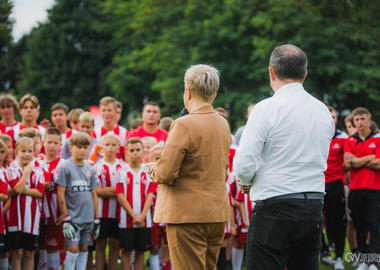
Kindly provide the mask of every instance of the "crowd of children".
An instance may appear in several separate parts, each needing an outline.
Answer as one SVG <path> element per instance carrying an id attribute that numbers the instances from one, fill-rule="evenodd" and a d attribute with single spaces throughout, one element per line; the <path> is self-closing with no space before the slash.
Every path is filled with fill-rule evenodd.
<path id="1" fill-rule="evenodd" d="M 19 102 L 10 94 L 0 97 L 0 190 L 0 269 L 8 269 L 10 260 L 12 269 L 59 269 L 63 264 L 66 269 L 105 269 L 117 269 L 120 262 L 122 269 L 143 269 L 145 252 L 149 251 L 148 263 L 151 269 L 170 269 L 169 255 L 164 224 L 157 224 L 152 221 L 158 186 L 149 177 L 144 163 L 157 161 L 160 157 L 173 118 L 162 118 L 159 105 L 153 102 L 145 103 L 141 118 L 134 121 L 130 131 L 118 124 L 121 116 L 122 104 L 111 97 L 101 98 L 99 106 L 103 124 L 95 126 L 94 115 L 79 108 L 70 110 L 66 104 L 56 103 L 51 108 L 51 122 L 45 119 L 38 125 L 39 105 L 37 97 L 26 93 Z M 254 204 L 239 188 L 238 180 L 232 170 L 232 161 L 238 142 L 231 146 L 226 182 L 226 187 L 230 197 L 232 217 L 225 230 L 225 241 L 221 249 L 218 265 L 219 269 L 241 269 L 249 224 Z M 328 165 L 341 172 L 332 182 L 340 180 L 346 185 L 349 180 L 349 173 L 345 177 L 343 171 L 343 146 L 348 138 L 338 131 L 335 137 L 344 141 L 333 140 Z M 355 244 L 355 227 L 351 221 L 348 226 L 347 234 L 352 250 L 363 248 L 361 243 Z M 339 248 L 338 239 L 331 233 L 324 247 L 333 246 Z M 353 118 L 346 118 L 347 130 L 352 136 L 355 132 Z M 359 161 L 355 161 L 351 155 L 346 170 L 359 169 Z M 227 118 L 226 110 L 216 108 L 217 112 Z M 369 148 L 377 149 L 379 142 L 375 139 Z M 371 137 L 376 138 L 375 131 L 371 131 L 370 136 L 360 140 L 365 141 Z M 331 203 L 327 203 L 327 214 L 334 216 L 336 212 L 329 213 Z M 369 112 L 361 110 L 358 115 L 370 116 Z M 21 117 L 21 123 L 14 119 L 18 111 Z M 323 250 L 322 259 L 328 255 L 328 250 Z M 330 184 L 327 169 L 326 187 Z M 326 216 L 327 225 L 331 224 Z"/>

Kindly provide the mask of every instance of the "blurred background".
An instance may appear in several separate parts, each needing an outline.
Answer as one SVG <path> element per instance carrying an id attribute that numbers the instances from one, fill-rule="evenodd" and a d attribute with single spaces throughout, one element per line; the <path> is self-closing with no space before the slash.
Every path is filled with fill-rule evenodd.
<path id="1" fill-rule="evenodd" d="M 357 106 L 365 106 L 372 112 L 374 120 L 380 119 L 380 33 L 380 1 L 355 0 L 139 0 L 0 0 L 0 92 L 11 93 L 18 98 L 28 92 L 39 97 L 41 105 L 41 118 L 50 116 L 50 106 L 56 102 L 66 103 L 70 108 L 79 107 L 86 109 L 91 105 L 97 105 L 102 96 L 111 95 L 124 104 L 122 123 L 126 128 L 141 111 L 144 102 L 153 100 L 162 104 L 162 116 L 177 116 L 182 107 L 183 81 L 184 72 L 190 64 L 206 63 L 216 66 L 221 72 L 221 85 L 214 105 L 227 108 L 232 131 L 245 122 L 247 106 L 272 95 L 268 78 L 268 63 L 270 54 L 274 47 L 286 43 L 292 43 L 303 49 L 308 54 L 309 64 L 305 88 L 317 98 L 336 108 L 342 118 Z"/>

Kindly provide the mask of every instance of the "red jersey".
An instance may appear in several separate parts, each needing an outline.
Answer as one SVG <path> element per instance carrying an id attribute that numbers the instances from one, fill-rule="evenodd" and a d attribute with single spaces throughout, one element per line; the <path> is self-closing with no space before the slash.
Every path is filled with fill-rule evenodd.
<path id="1" fill-rule="evenodd" d="M 361 157 L 369 155 L 374 155 L 378 158 L 380 158 L 380 134 L 373 132 L 371 132 L 369 136 L 363 141 L 359 138 L 358 133 L 354 134 L 346 140 L 344 147 L 344 152 L 351 153 L 357 157 Z M 364 167 L 356 168 L 350 170 L 351 177 L 350 186 L 350 190 L 357 189 L 369 189 L 380 190 L 380 171 Z"/>
<path id="2" fill-rule="evenodd" d="M 107 130 L 103 128 L 103 126 L 99 128 L 96 128 L 92 133 L 92 137 L 96 139 L 96 141 L 100 146 L 101 144 L 101 137 L 107 134 L 110 133 L 117 135 L 119 138 L 120 143 L 120 147 L 119 151 L 116 156 L 119 159 L 124 160 L 124 151 L 126 140 L 128 136 L 128 131 L 123 127 L 118 125 L 115 129 L 111 130 Z"/>
<path id="3" fill-rule="evenodd" d="M 10 232 L 14 232 L 18 231 L 35 235 L 39 235 L 39 227 L 41 215 L 41 199 L 22 194 L 12 197 L 9 211 L 8 230 Z M 33 169 L 26 181 L 25 188 L 30 189 L 35 189 L 44 194 L 44 188 L 43 173 L 41 169 L 33 166 Z M 19 181 L 23 173 L 23 171 L 17 163 L 13 163 L 8 170 L 8 183 L 13 189 Z"/>
<path id="4" fill-rule="evenodd" d="M 43 173 L 43 182 L 45 185 L 45 182 L 51 183 L 51 179 L 47 164 L 43 159 L 44 158 L 40 156 L 39 158 L 33 158 L 34 166 L 41 169 Z M 49 212 L 45 212 L 43 207 L 42 206 L 41 213 L 41 218 L 46 218 L 50 217 Z M 42 199 L 42 204 L 44 204 L 44 202 L 46 199 L 45 192 Z"/>
<path id="5" fill-rule="evenodd" d="M 0 194 L 4 194 L 8 196 L 8 188 L 6 171 L 2 168 L 0 168 Z M 2 201 L 0 205 L 0 234 L 4 234 L 5 230 L 5 224 L 4 220 L 3 207 L 4 201 Z"/>
<path id="6" fill-rule="evenodd" d="M 16 142 L 18 141 L 19 137 L 19 132 L 24 129 L 27 128 L 33 128 L 39 130 L 39 131 L 41 134 L 41 140 L 43 140 L 46 132 L 45 128 L 39 125 L 36 125 L 32 127 L 26 127 L 20 124 L 14 126 L 10 129 L 8 130 L 7 135 L 9 135 L 12 139 L 12 145 L 14 149 L 14 147 Z"/>
<path id="7" fill-rule="evenodd" d="M 126 163 L 122 161 L 118 160 L 113 164 L 109 164 L 102 159 L 96 163 L 93 168 L 100 181 L 102 187 L 116 187 L 116 185 L 119 181 L 120 174 L 120 170 L 125 169 Z M 99 218 L 119 218 L 120 207 L 118 203 L 116 198 L 104 198 L 98 195 L 98 214 Z"/>
<path id="8" fill-rule="evenodd" d="M 244 208 L 246 219 L 247 219 L 246 221 L 249 225 L 252 214 L 252 211 L 255 205 L 255 202 L 251 201 L 250 198 L 249 194 L 245 194 L 240 190 L 238 194 L 238 196 L 237 200 L 243 203 L 244 203 Z M 249 232 L 248 231 L 248 228 L 245 227 L 244 223 L 242 223 L 242 227 L 241 231 L 245 233 Z"/>
<path id="9" fill-rule="evenodd" d="M 335 181 L 340 180 L 344 181 L 343 158 L 344 152 L 343 150 L 345 142 L 348 137 L 345 133 L 339 130 L 336 130 L 335 134 L 330 144 L 329 155 L 327 161 L 327 169 L 325 172 L 325 184 Z"/>
<path id="10" fill-rule="evenodd" d="M 126 168 L 120 171 L 120 181 L 116 187 L 116 194 L 122 193 L 131 206 L 136 215 L 140 215 L 143 209 L 145 203 L 146 197 L 148 193 L 156 193 L 155 186 L 151 184 L 152 181 L 149 177 L 147 173 L 147 167 L 143 163 L 139 171 L 140 172 L 136 172 L 127 165 Z M 124 208 L 120 206 L 120 213 L 119 228 L 137 228 L 137 226 L 132 223 L 133 220 L 131 216 L 129 216 L 127 212 Z M 149 209 L 146 215 L 145 222 L 145 228 L 150 228 L 152 225 L 152 217 Z"/>
<path id="11" fill-rule="evenodd" d="M 141 139 L 149 136 L 156 138 L 157 143 L 162 143 L 166 142 L 168 136 L 168 132 L 165 130 L 158 127 L 158 130 L 154 133 L 149 133 L 144 130 L 143 126 L 140 127 L 131 131 L 128 136 L 128 139 L 133 137 L 137 137 Z"/>
<path id="12" fill-rule="evenodd" d="M 9 130 L 18 125 L 20 125 L 20 123 L 16 121 L 15 122 L 13 125 L 9 126 L 4 125 L 0 120 L 0 134 L 6 134 Z"/>
<path id="13" fill-rule="evenodd" d="M 57 173 L 58 170 L 65 160 L 60 157 L 59 157 L 53 161 L 49 162 L 46 162 L 46 166 L 48 169 L 49 176 L 51 180 L 52 187 L 50 191 L 49 191 L 44 194 L 43 207 L 43 213 L 44 211 L 46 217 L 49 217 L 48 222 L 49 224 L 53 224 L 57 221 L 61 214 L 60 215 L 60 210 L 58 205 L 57 192 L 57 187 L 55 184 L 56 179 L 58 174 Z"/>

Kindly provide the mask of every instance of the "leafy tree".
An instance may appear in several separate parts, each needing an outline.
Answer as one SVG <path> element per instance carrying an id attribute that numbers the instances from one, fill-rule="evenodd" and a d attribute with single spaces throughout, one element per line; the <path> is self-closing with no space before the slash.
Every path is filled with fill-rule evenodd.
<path id="1" fill-rule="evenodd" d="M 10 62 L 11 60 L 9 56 L 9 52 L 11 48 L 12 42 L 12 30 L 13 22 L 9 16 L 11 14 L 13 6 L 9 0 L 0 0 L 0 91 L 7 90 L 9 87 L 9 82 L 11 74 L 10 75 L 9 68 Z"/>
<path id="2" fill-rule="evenodd" d="M 101 31 L 101 25 L 106 22 L 106 17 L 101 14 L 99 6 L 100 0 L 69 0 L 65 1 L 58 1 L 48 13 L 48 21 L 33 29 L 27 40 L 27 51 L 24 55 L 24 66 L 22 78 L 17 87 L 19 92 L 30 92 L 38 96 L 43 107 L 47 109 L 55 102 L 63 102 L 73 107 L 85 107 L 93 104 L 97 104 L 102 96 L 111 94 L 106 79 L 108 75 L 112 54 L 108 45 L 109 34 Z"/>

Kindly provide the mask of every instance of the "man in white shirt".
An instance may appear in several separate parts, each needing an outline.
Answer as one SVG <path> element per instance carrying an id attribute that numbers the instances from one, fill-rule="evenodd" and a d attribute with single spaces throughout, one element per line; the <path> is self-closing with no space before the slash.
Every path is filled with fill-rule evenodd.
<path id="1" fill-rule="evenodd" d="M 326 170 L 330 143 L 335 131 L 335 126 L 332 118 L 326 106 L 306 92 L 302 85 L 307 73 L 307 58 L 305 53 L 299 48 L 293 45 L 284 45 L 276 48 L 272 53 L 269 64 L 270 85 L 275 93 L 272 97 L 262 101 L 255 106 L 251 113 L 242 135 L 234 160 L 234 171 L 245 185 L 252 185 L 250 192 L 251 200 L 257 202 L 252 214 L 247 240 L 247 269 L 269 269 L 273 270 L 286 268 L 289 270 L 298 269 L 319 270 L 319 250 L 321 246 L 321 235 L 323 228 L 323 219 L 322 212 L 325 183 L 324 171 Z"/>

